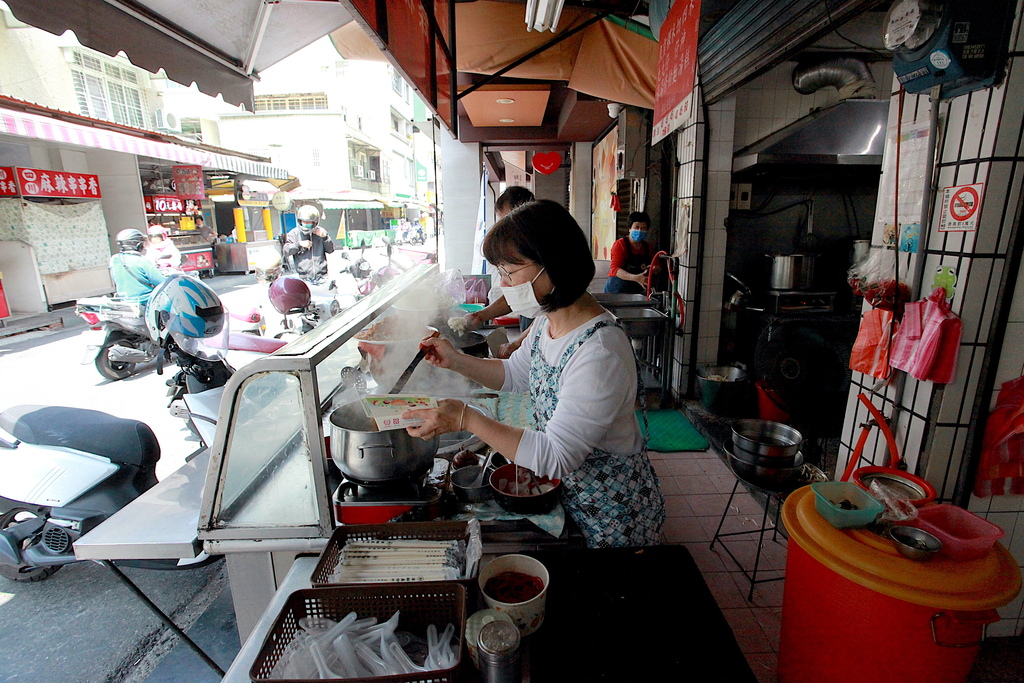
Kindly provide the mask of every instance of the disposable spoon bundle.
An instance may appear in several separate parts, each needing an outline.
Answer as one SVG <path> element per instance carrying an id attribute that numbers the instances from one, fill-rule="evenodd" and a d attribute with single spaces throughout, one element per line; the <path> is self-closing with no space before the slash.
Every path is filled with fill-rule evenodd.
<path id="1" fill-rule="evenodd" d="M 344 679 L 419 673 L 449 669 L 457 664 L 457 643 L 452 643 L 456 627 L 450 623 L 440 635 L 434 623 L 427 627 L 425 640 L 404 632 L 396 632 L 401 612 L 397 612 L 387 621 L 379 625 L 376 618 L 359 619 L 355 612 L 351 612 L 338 622 L 322 617 L 308 617 L 299 620 L 299 628 L 271 672 L 270 679 Z"/>

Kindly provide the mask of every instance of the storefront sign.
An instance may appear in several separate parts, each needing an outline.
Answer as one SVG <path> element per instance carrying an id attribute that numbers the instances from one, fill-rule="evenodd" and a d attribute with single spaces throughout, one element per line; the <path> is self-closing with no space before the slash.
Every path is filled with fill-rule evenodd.
<path id="1" fill-rule="evenodd" d="M 166 195 L 154 195 L 150 196 L 144 196 L 144 205 L 146 214 L 181 214 L 185 213 L 185 202 L 180 198 L 176 196 Z"/>
<path id="2" fill-rule="evenodd" d="M 239 206 L 252 206 L 265 207 L 270 205 L 271 201 L 272 193 L 268 191 L 263 191 L 246 181 L 242 181 L 236 192 L 236 200 Z"/>
<path id="3" fill-rule="evenodd" d="M 0 167 L 0 196 L 17 196 L 18 191 L 13 167 Z"/>
<path id="4" fill-rule="evenodd" d="M 205 194 L 203 174 L 201 166 L 172 166 L 173 178 L 177 197 L 184 199 L 203 199 Z"/>
<path id="5" fill-rule="evenodd" d="M 22 196 L 53 197 L 72 199 L 95 199 L 101 197 L 99 181 L 97 175 L 25 168 L 14 168 L 19 191 Z"/>
<path id="6" fill-rule="evenodd" d="M 654 117 L 655 122 L 652 131 L 652 145 L 658 142 L 689 119 L 691 115 L 696 68 L 696 58 L 700 12 L 700 0 L 675 0 L 661 29 Z"/>

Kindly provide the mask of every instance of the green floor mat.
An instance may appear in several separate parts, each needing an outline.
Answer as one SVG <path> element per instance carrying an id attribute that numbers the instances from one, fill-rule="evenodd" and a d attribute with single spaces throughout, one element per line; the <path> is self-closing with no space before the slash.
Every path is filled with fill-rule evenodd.
<path id="1" fill-rule="evenodd" d="M 671 409 L 648 411 L 648 420 L 650 433 L 648 446 L 650 450 L 661 452 L 702 451 L 709 449 L 709 443 L 680 411 Z M 643 430 L 643 419 L 642 415 L 638 410 L 637 417 Z"/>

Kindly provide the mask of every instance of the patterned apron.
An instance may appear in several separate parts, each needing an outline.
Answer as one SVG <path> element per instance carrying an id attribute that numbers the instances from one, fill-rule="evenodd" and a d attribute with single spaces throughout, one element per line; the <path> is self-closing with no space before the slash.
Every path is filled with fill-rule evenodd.
<path id="1" fill-rule="evenodd" d="M 665 518 L 664 502 L 657 478 L 646 455 L 646 435 L 640 453 L 619 456 L 595 448 L 578 469 L 562 479 L 562 503 L 583 533 L 588 547 L 657 545 L 660 540 L 660 530 Z M 547 319 L 535 337 L 531 351 L 530 393 L 537 430 L 543 431 L 556 409 L 562 371 L 573 355 L 597 330 L 612 323 L 600 321 L 579 335 L 568 347 L 556 366 L 548 365 L 539 350 L 539 339 L 547 331 Z M 638 371 L 638 393 L 642 398 L 642 385 Z"/>

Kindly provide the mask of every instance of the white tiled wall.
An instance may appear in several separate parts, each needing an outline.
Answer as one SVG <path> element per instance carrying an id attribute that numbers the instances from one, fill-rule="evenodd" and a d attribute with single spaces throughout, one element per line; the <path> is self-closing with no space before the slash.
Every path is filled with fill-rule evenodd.
<path id="1" fill-rule="evenodd" d="M 906 377 L 896 435 L 903 456 L 914 470 L 937 488 L 941 500 L 952 500 L 962 461 L 973 452 L 972 436 L 984 426 L 971 422 L 985 361 L 991 362 L 992 328 L 1012 230 L 1016 227 L 1022 183 L 1020 165 L 1024 158 L 1021 132 L 1024 128 L 1024 58 L 1012 57 L 1006 81 L 999 87 L 940 102 L 938 188 L 973 183 L 985 183 L 978 229 L 971 233 L 937 233 L 942 202 L 937 202 L 928 234 L 922 281 L 923 294 L 931 290 L 931 277 L 939 265 L 954 267 L 958 277 L 952 309 L 963 319 L 963 330 L 956 379 L 943 387 Z M 1024 496 L 1000 496 L 981 499 L 972 496 L 968 508 L 1004 529 L 1003 544 L 1008 547 L 1020 566 L 1024 566 Z M 1017 280 L 996 374 L 996 390 L 1002 382 L 1024 375 L 1024 282 Z M 879 391 L 875 379 L 855 373 L 855 382 L 848 408 L 838 472 L 842 472 L 867 413 L 853 395 L 862 390 L 890 417 L 898 392 L 891 386 Z M 1002 619 L 987 630 L 990 636 L 1018 635 L 1024 628 L 1024 599 L 1020 598 L 998 610 Z M 928 113 L 930 102 L 926 96 L 905 95 L 904 124 Z M 886 462 L 885 443 L 873 436 L 864 451 L 868 461 L 879 463 Z M 881 244 L 881 229 L 876 227 L 873 243 Z M 982 399 L 993 406 L 996 391 Z"/>

